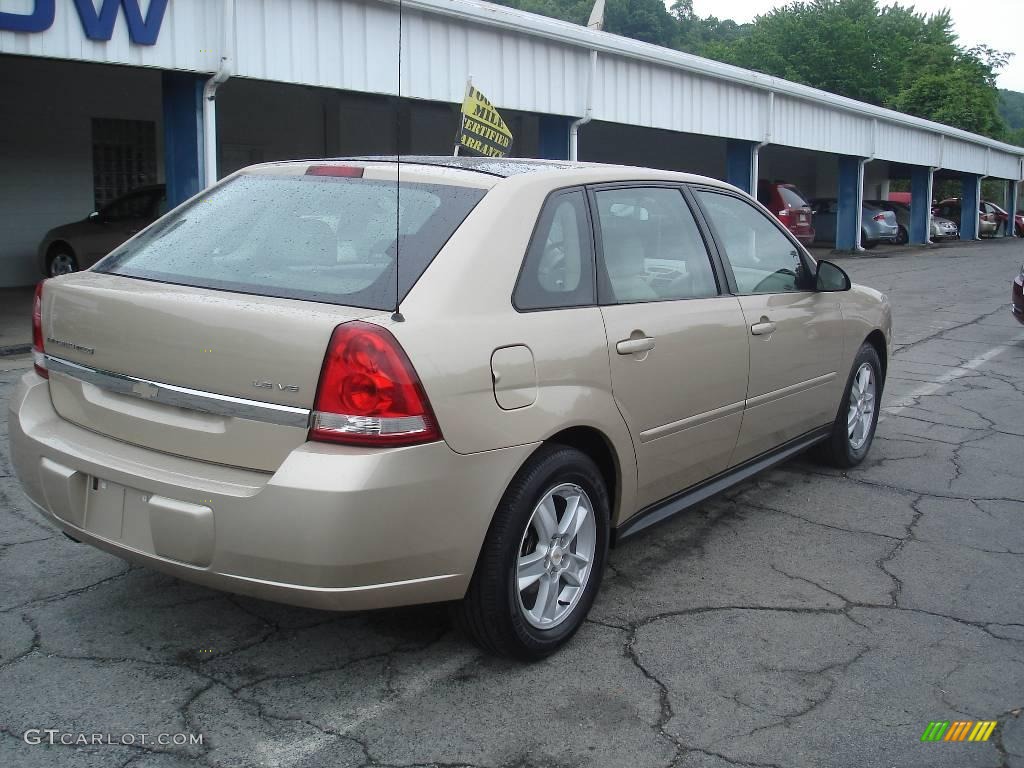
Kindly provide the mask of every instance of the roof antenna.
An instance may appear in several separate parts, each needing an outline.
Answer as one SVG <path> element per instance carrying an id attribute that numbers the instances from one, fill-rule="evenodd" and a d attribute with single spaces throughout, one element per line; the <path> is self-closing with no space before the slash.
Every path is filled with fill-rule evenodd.
<path id="1" fill-rule="evenodd" d="M 398 10 L 399 14 L 398 25 L 398 76 L 396 110 L 396 183 L 395 187 L 396 197 L 396 235 L 394 264 L 395 262 L 395 284 L 396 290 L 395 307 L 390 319 L 395 322 L 404 322 L 404 317 L 400 311 L 401 294 L 399 266 L 401 233 L 400 226 L 400 184 L 401 162 L 401 117 L 402 111 L 400 102 L 401 96 L 402 58 L 402 31 L 403 0 L 398 0 Z"/>

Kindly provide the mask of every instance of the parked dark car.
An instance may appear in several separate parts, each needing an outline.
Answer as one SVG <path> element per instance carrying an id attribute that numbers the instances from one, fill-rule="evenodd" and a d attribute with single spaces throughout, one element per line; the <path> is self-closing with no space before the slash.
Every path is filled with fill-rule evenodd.
<path id="1" fill-rule="evenodd" d="M 1022 265 L 1020 270 L 1013 282 L 1011 294 L 1011 310 L 1014 317 L 1024 325 L 1024 265 Z"/>
<path id="2" fill-rule="evenodd" d="M 895 214 L 891 211 L 881 209 L 867 203 L 862 203 L 861 246 L 868 249 L 875 247 L 879 242 L 896 243 L 899 235 L 899 227 Z M 836 221 L 839 204 L 835 198 L 815 198 L 812 203 L 817 241 L 835 243 L 836 239 Z"/>
<path id="3" fill-rule="evenodd" d="M 84 219 L 56 227 L 47 232 L 38 249 L 38 262 L 41 271 L 47 278 L 86 269 L 166 212 L 166 191 L 164 185 L 153 185 L 136 189 L 117 198 Z"/>
<path id="4" fill-rule="evenodd" d="M 962 233 L 963 227 L 961 205 L 961 198 L 949 198 L 938 203 L 933 209 L 933 214 L 954 221 Z M 986 210 L 982 202 L 979 206 L 979 225 L 978 234 L 983 237 L 995 235 L 999 227 L 995 212 Z"/>
<path id="5" fill-rule="evenodd" d="M 761 180 L 758 184 L 757 198 L 759 202 L 771 211 L 779 220 L 803 245 L 808 246 L 815 241 L 815 232 L 812 222 L 812 211 L 806 197 L 795 185 L 785 182 Z"/>

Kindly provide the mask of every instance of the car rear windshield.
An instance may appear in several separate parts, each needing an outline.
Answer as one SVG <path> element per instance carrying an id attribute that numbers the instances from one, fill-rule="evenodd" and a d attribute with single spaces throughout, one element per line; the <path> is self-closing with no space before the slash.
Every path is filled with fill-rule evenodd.
<path id="1" fill-rule="evenodd" d="M 139 237 L 114 251 L 96 267 L 97 271 L 176 284 L 279 297 L 301 299 L 383 310 L 393 308 L 408 292 L 483 195 L 486 190 L 445 185 L 324 176 L 280 176 L 243 174 L 165 216 Z"/>
<path id="2" fill-rule="evenodd" d="M 799 190 L 795 186 L 789 185 L 779 185 L 779 193 L 785 205 L 791 208 L 797 208 L 806 207 L 808 204 L 805 198 Z"/>

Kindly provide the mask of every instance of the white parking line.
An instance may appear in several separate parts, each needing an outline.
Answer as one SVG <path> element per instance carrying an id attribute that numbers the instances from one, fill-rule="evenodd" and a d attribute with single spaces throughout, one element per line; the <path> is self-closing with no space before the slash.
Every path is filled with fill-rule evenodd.
<path id="1" fill-rule="evenodd" d="M 1024 332 L 1004 344 L 1000 344 L 973 358 L 963 365 L 951 368 L 948 372 L 941 375 L 934 381 L 916 388 L 893 403 L 882 408 L 883 412 L 889 415 L 896 415 L 906 408 L 914 406 L 917 399 L 933 394 L 946 385 L 971 373 L 1002 352 L 1016 344 L 1024 342 Z"/>
<path id="2" fill-rule="evenodd" d="M 421 695 L 430 688 L 456 673 L 467 664 L 479 657 L 479 652 L 467 650 L 413 676 L 398 695 L 376 703 L 366 708 L 355 717 L 349 719 L 344 726 L 335 730 L 338 735 L 345 736 L 360 728 L 365 724 L 382 717 L 409 699 Z M 311 755 L 331 745 L 334 739 L 329 735 L 317 733 L 297 739 L 265 739 L 257 743 L 255 750 L 260 759 L 260 764 L 276 768 L 287 768 L 304 761 Z M 322 724 L 341 719 L 341 714 L 326 713 L 316 719 Z"/>

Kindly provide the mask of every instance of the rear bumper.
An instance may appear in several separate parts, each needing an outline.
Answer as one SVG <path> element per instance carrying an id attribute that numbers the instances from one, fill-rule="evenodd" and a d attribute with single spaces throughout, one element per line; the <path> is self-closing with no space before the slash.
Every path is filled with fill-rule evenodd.
<path id="1" fill-rule="evenodd" d="M 816 235 L 815 230 L 810 226 L 804 225 L 806 226 L 792 227 L 791 226 L 790 231 L 802 245 L 809 246 L 815 241 Z"/>
<path id="2" fill-rule="evenodd" d="M 10 402 L 10 438 L 13 467 L 32 503 L 68 535 L 123 558 L 210 587 L 276 601 L 324 609 L 354 610 L 457 599 L 464 595 L 494 510 L 507 484 L 535 446 L 528 445 L 468 455 L 456 454 L 444 443 L 380 450 L 308 443 L 293 451 L 273 474 L 222 466 L 156 452 L 95 434 L 61 418 L 53 408 L 45 380 L 30 372 L 21 379 Z"/>

